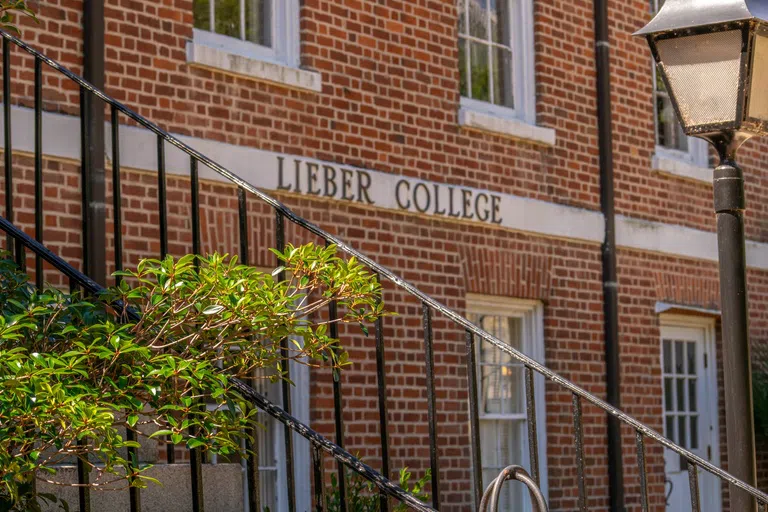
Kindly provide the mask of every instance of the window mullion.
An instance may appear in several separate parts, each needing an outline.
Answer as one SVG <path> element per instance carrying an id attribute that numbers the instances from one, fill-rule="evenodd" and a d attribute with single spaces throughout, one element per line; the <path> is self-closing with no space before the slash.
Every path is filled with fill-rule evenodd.
<path id="1" fill-rule="evenodd" d="M 491 18 L 490 0 L 486 0 L 486 23 L 487 29 L 486 36 L 486 40 L 488 56 L 488 71 L 489 75 L 488 79 L 489 89 L 489 96 L 491 104 L 495 104 L 495 94 L 493 52 L 493 36 L 491 32 L 492 27 Z"/>
<path id="2" fill-rule="evenodd" d="M 466 42 L 465 55 L 466 53 L 466 66 L 467 88 L 467 93 L 469 98 L 473 98 L 472 91 L 473 91 L 472 84 L 472 62 L 471 64 L 472 56 L 472 42 L 468 39 Z M 470 36 L 470 28 L 471 24 L 469 6 L 469 0 L 465 0 L 465 10 L 466 16 L 465 27 L 467 36 Z"/>
<path id="3" fill-rule="evenodd" d="M 240 5 L 239 6 L 240 14 L 239 18 L 240 38 L 242 40 L 246 40 L 246 9 L 245 4 L 246 0 L 239 0 Z"/>
<path id="4" fill-rule="evenodd" d="M 216 0 L 210 0 L 209 5 L 210 30 L 210 31 L 214 33 L 216 32 L 215 25 L 215 4 Z"/>

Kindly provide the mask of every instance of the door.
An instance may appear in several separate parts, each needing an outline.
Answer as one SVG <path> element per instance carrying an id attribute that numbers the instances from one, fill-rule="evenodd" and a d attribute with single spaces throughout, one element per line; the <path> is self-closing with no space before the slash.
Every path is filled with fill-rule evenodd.
<path id="1" fill-rule="evenodd" d="M 714 359 L 714 323 L 710 320 L 700 321 L 682 318 L 663 320 L 661 329 L 664 417 L 664 433 L 667 438 L 697 455 L 716 464 L 718 463 L 717 396 L 716 366 Z M 667 503 L 667 511 L 691 510 L 687 461 L 676 453 L 664 448 Z M 716 477 L 700 470 L 699 477 L 702 511 L 717 512 L 721 511 L 720 482 Z"/>

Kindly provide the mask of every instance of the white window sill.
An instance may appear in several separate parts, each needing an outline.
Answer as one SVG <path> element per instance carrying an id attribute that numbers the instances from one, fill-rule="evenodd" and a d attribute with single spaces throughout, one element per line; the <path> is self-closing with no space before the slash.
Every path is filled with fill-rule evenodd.
<path id="1" fill-rule="evenodd" d="M 187 42 L 187 61 L 190 65 L 207 68 L 241 77 L 246 77 L 285 86 L 290 88 L 316 92 L 322 92 L 322 75 L 316 72 L 247 57 L 196 43 L 192 41 Z"/>
<path id="2" fill-rule="evenodd" d="M 531 124 L 517 119 L 507 118 L 478 111 L 465 107 L 461 107 L 459 111 L 459 123 L 463 128 L 507 136 L 513 138 L 537 143 L 549 146 L 554 146 L 556 142 L 556 130 Z"/>
<path id="3" fill-rule="evenodd" d="M 712 184 L 713 180 L 712 170 L 680 159 L 664 155 L 655 154 L 652 159 L 652 169 L 656 172 L 663 174 L 695 181 L 701 183 Z"/>

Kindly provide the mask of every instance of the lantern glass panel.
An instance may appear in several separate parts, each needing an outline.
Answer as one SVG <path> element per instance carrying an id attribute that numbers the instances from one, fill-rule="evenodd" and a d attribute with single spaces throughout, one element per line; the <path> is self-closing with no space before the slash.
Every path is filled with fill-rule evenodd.
<path id="1" fill-rule="evenodd" d="M 749 117 L 768 121 L 768 93 L 765 91 L 768 86 L 768 37 L 759 35 L 755 37 L 755 43 L 749 105 L 748 112 Z"/>
<path id="2" fill-rule="evenodd" d="M 687 129 L 705 125 L 735 122 L 740 91 L 739 83 L 742 48 L 742 33 L 739 29 L 680 37 L 657 40 L 656 44 L 663 71 L 669 83 L 670 92 L 677 102 L 682 124 Z"/>

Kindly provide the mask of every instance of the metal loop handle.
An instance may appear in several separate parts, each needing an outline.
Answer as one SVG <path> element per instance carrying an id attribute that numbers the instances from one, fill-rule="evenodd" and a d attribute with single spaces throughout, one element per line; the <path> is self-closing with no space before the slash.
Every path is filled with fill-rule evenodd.
<path id="1" fill-rule="evenodd" d="M 498 512 L 498 506 L 500 491 L 504 483 L 509 480 L 516 480 L 521 482 L 527 486 L 530 494 L 533 507 L 533 512 L 549 512 L 548 506 L 538 485 L 524 468 L 515 465 L 511 465 L 504 469 L 499 475 L 486 489 L 483 495 L 478 512 L 487 512 L 490 503 L 490 512 Z"/>

